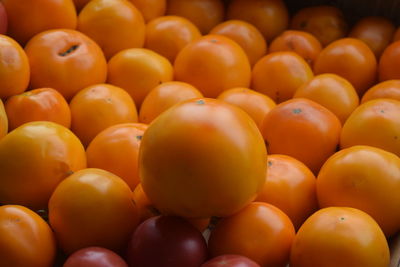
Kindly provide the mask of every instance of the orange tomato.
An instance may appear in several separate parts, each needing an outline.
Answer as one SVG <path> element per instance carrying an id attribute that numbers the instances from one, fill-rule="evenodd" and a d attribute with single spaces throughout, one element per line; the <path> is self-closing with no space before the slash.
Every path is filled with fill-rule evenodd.
<path id="1" fill-rule="evenodd" d="M 20 204 L 35 209 L 46 208 L 50 196 L 58 184 L 72 172 L 77 171 L 86 167 L 86 160 L 84 148 L 76 136 L 66 128 L 56 123 L 40 121 L 27 123 L 14 130 L 0 140 L 0 203 L 7 204 Z"/>
<path id="2" fill-rule="evenodd" d="M 107 79 L 108 83 L 121 87 L 129 93 L 137 106 L 139 108 L 146 95 L 156 86 L 164 82 L 172 81 L 173 77 L 173 68 L 169 61 L 164 57 L 150 50 L 141 48 L 134 48 L 121 51 L 111 58 L 108 64 L 108 74 Z"/>
<path id="3" fill-rule="evenodd" d="M 273 40 L 269 48 L 269 53 L 284 51 L 293 51 L 299 55 L 312 67 L 315 61 L 320 53 L 322 49 L 321 43 L 318 40 L 318 39 L 309 33 L 301 31 L 287 30 Z"/>
<path id="4" fill-rule="evenodd" d="M 291 251 L 290 266 L 295 267 L 325 266 L 378 267 L 384 267 L 389 266 L 390 257 L 388 244 L 381 230 L 375 221 L 367 214 L 359 210 L 351 208 L 336 207 L 320 209 L 308 219 L 302 226 L 295 237 Z"/>
<path id="5" fill-rule="evenodd" d="M 176 104 L 190 99 L 199 98 L 204 97 L 196 88 L 189 84 L 181 82 L 173 82 L 166 82 L 161 84 L 157 86 L 148 94 L 144 100 L 140 109 L 139 120 L 143 123 L 149 124 L 164 111 Z"/>
<path id="6" fill-rule="evenodd" d="M 282 103 L 268 113 L 261 126 L 261 131 L 267 143 L 270 154 L 282 154 L 294 157 L 302 162 L 316 174 L 326 159 L 334 153 L 339 142 L 341 124 L 338 118 L 330 111 L 316 102 L 302 98 L 297 98 Z"/>
<path id="7" fill-rule="evenodd" d="M 393 37 L 392 42 L 399 41 L 400 39 L 400 27 L 398 27 L 395 31 Z"/>
<path id="8" fill-rule="evenodd" d="M 397 212 L 400 207 L 400 197 L 397 193 L 400 189 L 400 158 L 394 154 L 381 149 L 368 146 L 354 146 L 339 151 L 329 158 L 321 169 L 317 179 L 317 194 L 320 207 L 339 206 L 357 208 L 371 215 L 378 223 L 385 234 L 389 236 L 395 234 L 400 228 L 400 214 Z"/>
<path id="9" fill-rule="evenodd" d="M 216 25 L 223 21 L 224 15 L 224 6 L 222 0 L 193 0 L 189 1 L 185 0 L 168 0 L 166 14 L 171 15 L 180 16 L 188 19 L 198 27 L 202 34 L 208 34 L 211 29 Z"/>
<path id="10" fill-rule="evenodd" d="M 271 41 L 288 27 L 289 15 L 285 3 L 281 0 L 231 0 L 228 6 L 227 15 L 227 19 L 234 19 L 246 21 L 255 26 L 264 36 L 267 41 Z"/>
<path id="11" fill-rule="evenodd" d="M 166 11 L 167 0 L 128 0 L 133 3 L 136 8 L 141 12 L 146 23 L 150 21 L 151 20 L 164 15 Z"/>
<path id="12" fill-rule="evenodd" d="M 277 104 L 290 99 L 292 98 L 296 90 L 303 84 L 312 79 L 313 73 L 310 67 L 302 57 L 293 52 L 276 52 L 267 55 L 258 61 L 254 67 L 252 73 L 252 89 L 271 97 Z"/>
<path id="13" fill-rule="evenodd" d="M 351 115 L 343 126 L 341 134 L 340 143 L 341 148 L 345 148 L 357 145 L 367 145 L 381 148 L 400 156 L 400 126 L 398 122 L 398 119 L 400 115 L 400 101 L 389 99 L 377 99 L 366 102 L 358 107 Z"/>
<path id="14" fill-rule="evenodd" d="M 177 57 L 174 64 L 175 76 L 175 80 L 186 82 L 193 85 L 203 93 L 207 97 L 217 97 L 222 91 L 236 87 L 249 87 L 251 76 L 251 70 L 249 61 L 244 51 L 237 43 L 226 37 L 219 35 L 207 35 L 198 40 L 194 41 L 183 48 Z"/>
<path id="15" fill-rule="evenodd" d="M 366 92 L 363 96 L 360 103 L 364 103 L 371 100 L 381 98 L 388 98 L 396 100 L 400 100 L 400 80 L 388 80 L 383 82 L 382 82 L 375 85 L 368 90 Z"/>
<path id="16" fill-rule="evenodd" d="M 238 20 L 228 20 L 214 27 L 210 32 L 210 34 L 217 34 L 225 36 L 231 39 L 239 44 L 247 55 L 251 65 L 252 66 L 263 56 L 267 53 L 267 44 L 263 36 L 259 30 L 251 24 L 244 21 Z"/>
<path id="17" fill-rule="evenodd" d="M 316 194 L 316 179 L 313 173 L 301 162 L 289 156 L 276 154 L 268 156 L 268 166 L 266 178 L 264 186 L 255 201 L 260 202 L 265 202 L 273 205 L 282 210 L 291 220 L 295 228 L 298 229 L 309 216 L 318 209 L 318 206 Z"/>
<path id="18" fill-rule="evenodd" d="M 348 80 L 354 87 L 360 96 L 375 82 L 377 74 L 377 64 L 375 56 L 369 47 L 363 42 L 357 39 L 351 38 L 345 38 L 336 41 L 330 44 L 322 50 L 314 65 L 314 70 L 315 74 L 330 73 L 336 74 Z"/>
<path id="19" fill-rule="evenodd" d="M 93 138 L 103 130 L 111 126 L 122 123 L 133 123 L 138 121 L 137 110 L 134 102 L 128 93 L 121 88 L 107 84 L 98 84 L 87 87 L 76 94 L 71 101 L 70 105 L 72 120 L 71 129 L 79 138 L 86 147 Z"/>
<path id="20" fill-rule="evenodd" d="M 346 79 L 334 74 L 319 74 L 296 90 L 293 98 L 306 98 L 315 101 L 333 112 L 343 124 L 350 115 L 357 107 L 359 103 L 359 98 L 355 89 Z"/>
<path id="21" fill-rule="evenodd" d="M 58 30 L 52 30 L 43 32 L 33 37 L 25 47 L 25 51 L 29 59 L 31 70 L 31 87 L 35 88 L 48 87 L 58 90 L 68 101 L 80 90 L 90 85 L 104 82 L 107 74 L 107 63 L 99 46 L 93 41 L 85 35 L 77 31 L 60 29 Z"/>
<path id="22" fill-rule="evenodd" d="M 218 100 L 204 98 L 185 101 L 174 106 L 163 113 L 150 124 L 143 137 L 139 153 L 139 173 L 144 191 L 157 209 L 166 214 L 171 214 L 191 218 L 208 218 L 214 216 L 228 216 L 238 211 L 252 201 L 264 183 L 266 167 L 266 151 L 263 139 L 256 125 L 245 112 L 234 106 Z"/>
<path id="23" fill-rule="evenodd" d="M 8 132 L 9 125 L 8 121 L 8 117 L 6 113 L 4 105 L 2 100 L 0 98 L 0 141 Z"/>
<path id="24" fill-rule="evenodd" d="M 39 88 L 17 95 L 15 95 L 7 99 L 5 103 L 5 108 L 8 118 L 10 131 L 20 126 L 25 123 L 33 121 L 51 121 L 69 128 L 71 123 L 71 112 L 68 103 L 60 93 L 54 89 L 50 88 Z"/>
<path id="25" fill-rule="evenodd" d="M 88 168 L 80 171 L 73 174 L 63 181 L 56 189 L 50 199 L 49 204 L 49 220 L 60 247 L 65 253 L 70 254 L 82 248 L 93 246 L 97 246 L 109 249 L 118 252 L 122 252 L 126 247 L 130 238 L 138 223 L 138 214 L 136 206 L 133 201 L 132 192 L 127 184 L 123 180 L 109 172 L 99 169 Z"/>
<path id="26" fill-rule="evenodd" d="M 83 8 L 78 17 L 78 30 L 94 40 L 102 49 L 107 59 L 111 58 L 116 53 L 124 49 L 139 47 L 143 47 L 145 38 L 145 25 L 143 17 L 133 4 L 125 0 L 92 0 Z"/>
<path id="27" fill-rule="evenodd" d="M 400 79 L 400 68 L 398 68 L 398 62 L 400 59 L 400 41 L 396 41 L 388 46 L 384 51 L 381 56 L 379 62 L 379 79 L 380 81 L 384 81 L 392 79 Z"/>
<path id="28" fill-rule="evenodd" d="M 345 37 L 347 33 L 348 27 L 343 14 L 341 10 L 335 7 L 331 6 L 314 6 L 310 7 L 307 7 L 300 10 L 294 15 L 291 21 L 291 29 L 298 30 L 308 32 L 312 34 L 320 41 L 323 46 L 325 46 L 338 39 Z"/>
<path id="29" fill-rule="evenodd" d="M 140 141 L 147 127 L 145 124 L 131 123 L 125 123 L 112 126 L 100 132 L 90 143 L 86 151 L 88 168 L 98 168 L 109 171 L 123 179 L 133 191 L 139 182 L 140 182 L 138 168 L 138 157 Z"/>
<path id="30" fill-rule="evenodd" d="M 145 47 L 156 52 L 165 57 L 172 63 L 173 63 L 178 53 L 189 43 L 200 38 L 201 34 L 196 26 L 186 18 L 175 16 L 164 16 L 155 19 L 149 22 L 146 27 L 146 36 Z"/>
<path id="31" fill-rule="evenodd" d="M 77 25 L 77 16 L 73 1 L 71 0 L 1 0 L 6 10 L 8 18 L 8 35 L 23 45 L 31 38 L 35 35 L 41 32 L 52 29 L 75 29 Z"/>
<path id="32" fill-rule="evenodd" d="M 254 121 L 259 128 L 264 118 L 268 112 L 274 108 L 276 104 L 270 97 L 247 88 L 233 88 L 223 92 L 223 93 L 218 96 L 218 99 L 230 104 L 234 105 L 244 110 Z"/>
<path id="33" fill-rule="evenodd" d="M 24 266 L 35 267 L 52 267 L 56 254 L 56 242 L 52 231 L 48 224 L 37 214 L 25 207 L 16 205 L 6 205 L 0 207 L 0 266 L 10 266 L 20 267 Z"/>
<path id="34" fill-rule="evenodd" d="M 285 267 L 289 259 L 291 245 L 295 235 L 295 231 L 292 223 L 285 213 L 274 206 L 266 203 L 256 202 L 250 204 L 239 212 L 229 217 L 222 219 L 211 232 L 209 243 L 209 250 L 212 257 L 229 254 L 243 255 L 256 262 L 264 267 Z"/>
<path id="35" fill-rule="evenodd" d="M 4 99 L 13 95 L 21 93 L 27 89 L 29 83 L 30 77 L 30 71 L 29 62 L 26 54 L 20 45 L 15 41 L 9 37 L 4 35 L 0 35 L 0 85 L 1 83 L 0 92 L 0 98 Z"/>
<path id="36" fill-rule="evenodd" d="M 389 20 L 383 17 L 376 17 L 372 16 L 370 17 L 366 17 L 360 20 L 354 25 L 349 34 L 349 37 L 356 38 L 361 40 L 367 44 L 374 53 L 378 59 L 382 53 L 387 46 L 391 43 L 395 30 L 393 23 Z"/>

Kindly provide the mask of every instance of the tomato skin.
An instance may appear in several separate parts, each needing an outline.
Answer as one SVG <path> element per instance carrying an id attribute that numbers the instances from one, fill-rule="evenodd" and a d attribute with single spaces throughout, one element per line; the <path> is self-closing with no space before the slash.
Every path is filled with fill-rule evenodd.
<path id="1" fill-rule="evenodd" d="M 118 255 L 112 251 L 104 248 L 98 247 L 89 247 L 77 251 L 71 255 L 69 257 L 65 263 L 64 263 L 63 267 L 128 267 L 127 263 Z"/>
<path id="2" fill-rule="evenodd" d="M 246 113 L 235 106 L 213 99 L 204 98 L 185 101 L 167 110 L 151 123 L 143 136 L 139 153 L 139 174 L 142 180 L 143 190 L 156 207 L 163 213 L 177 215 L 190 218 L 208 218 L 214 216 L 227 216 L 239 210 L 252 201 L 264 183 L 266 167 L 266 149 L 260 133 L 256 125 Z"/>
<path id="3" fill-rule="evenodd" d="M 368 101 L 379 98 L 388 98 L 398 100 L 400 100 L 400 80 L 395 79 L 393 80 L 388 80 L 377 84 L 372 87 L 368 90 L 366 92 L 363 96 L 361 100 L 361 104 L 362 104 Z"/>
<path id="4" fill-rule="evenodd" d="M 1 2 L 0 4 L 0 34 L 6 34 L 8 25 L 8 20 L 6 11 L 3 4 Z"/>
<path id="5" fill-rule="evenodd" d="M 201 267 L 260 267 L 260 265 L 246 257 L 238 255 L 223 255 L 214 258 L 201 265 Z"/>
<path id="6" fill-rule="evenodd" d="M 56 242 L 52 231 L 48 224 L 37 214 L 25 207 L 16 205 L 6 205 L 0 207 L 0 266 L 9 267 L 52 267 L 56 253 Z"/>

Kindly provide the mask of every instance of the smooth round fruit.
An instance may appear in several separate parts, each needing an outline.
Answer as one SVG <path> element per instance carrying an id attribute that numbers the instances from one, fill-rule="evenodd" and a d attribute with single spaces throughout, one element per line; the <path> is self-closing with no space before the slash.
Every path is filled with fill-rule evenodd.
<path id="1" fill-rule="evenodd" d="M 231 39 L 240 45 L 246 54 L 249 60 L 251 67 L 263 56 L 267 53 L 267 44 L 263 36 L 259 30 L 251 24 L 247 22 L 239 20 L 229 20 L 215 26 L 210 32 L 210 34 L 215 34 L 222 35 Z"/>
<path id="2" fill-rule="evenodd" d="M 105 82 L 107 71 L 107 64 L 103 53 L 99 46 L 92 40 L 78 31 L 60 29 L 42 32 L 32 38 L 25 47 L 25 51 L 29 59 L 31 70 L 31 81 L 30 86 L 33 88 L 50 87 L 55 89 L 61 93 L 68 101 L 80 90 L 91 85 Z"/>
<path id="3" fill-rule="evenodd" d="M 7 99 L 5 103 L 5 108 L 8 118 L 10 131 L 20 126 L 25 123 L 33 121 L 51 121 L 60 124 L 67 128 L 69 128 L 71 124 L 71 112 L 68 103 L 60 93 L 54 89 L 50 88 L 39 88 L 17 95 L 15 95 Z"/>
<path id="4" fill-rule="evenodd" d="M 200 266 L 203 267 L 253 267 L 260 267 L 260 265 L 246 257 L 238 255 L 222 255 L 211 259 L 202 265 Z"/>
<path id="5" fill-rule="evenodd" d="M 16 205 L 5 205 L 0 207 L 0 266 L 13 266 L 18 267 L 22 266 L 37 267 L 52 267 L 53 265 L 56 253 L 56 243 L 51 228 L 39 215 L 25 207 Z"/>
<path id="6" fill-rule="evenodd" d="M 291 245 L 295 235 L 295 230 L 292 223 L 285 213 L 274 206 L 266 203 L 259 202 L 255 202 L 250 204 L 239 212 L 229 217 L 222 219 L 211 232 L 209 243 L 209 250 L 212 257 L 228 254 L 237 254 L 245 256 L 256 262 L 261 266 L 268 267 L 285 267 L 289 259 Z"/>
<path id="7" fill-rule="evenodd" d="M 125 49 L 139 47 L 143 47 L 145 39 L 145 23 L 142 15 L 135 6 L 128 1 L 124 0 L 93 0 L 85 6 L 79 14 L 78 19 L 78 30 L 94 40 L 102 49 L 107 59 L 110 58 L 118 52 Z"/>
<path id="8" fill-rule="evenodd" d="M 0 140 L 0 203 L 5 204 L 20 204 L 34 209 L 35 210 L 46 208 L 49 198 L 58 184 L 72 173 L 86 167 L 86 158 L 84 149 L 78 138 L 68 129 L 56 123 L 40 121 L 38 122 L 30 122 L 23 125 L 14 130 Z"/>
<path id="9" fill-rule="evenodd" d="M 352 84 L 345 79 L 335 74 L 320 74 L 315 77 L 297 89 L 294 98 L 306 98 L 314 101 L 320 104 L 335 114 L 343 124 L 350 115 L 359 105 L 359 98 L 357 93 Z"/>
<path id="10" fill-rule="evenodd" d="M 234 0 L 229 2 L 227 13 L 227 18 L 230 19 L 242 20 L 248 22 L 256 27 L 264 36 L 267 41 L 271 41 L 288 27 L 289 14 L 284 2 L 280 0 Z"/>
<path id="11" fill-rule="evenodd" d="M 6 34 L 8 26 L 8 20 L 7 13 L 5 9 L 3 4 L 1 2 L 0 5 L 0 34 Z"/>
<path id="12" fill-rule="evenodd" d="M 343 14 L 341 10 L 336 7 L 332 6 L 314 6 L 310 7 L 307 7 L 300 10 L 294 15 L 291 21 L 291 28 L 295 30 L 303 31 L 308 32 L 312 34 L 320 41 L 323 46 L 326 46 L 332 42 L 346 36 L 348 27 Z"/>
<path id="13" fill-rule="evenodd" d="M 359 210 L 351 208 L 334 207 L 319 210 L 308 219 L 302 226 L 298 232 L 293 243 L 291 253 L 290 266 L 295 267 L 325 266 L 362 267 L 388 267 L 390 258 L 388 245 L 384 235 L 375 221 L 367 214 Z"/>
<path id="14" fill-rule="evenodd" d="M 237 43 L 226 37 L 219 35 L 207 35 L 187 45 L 177 56 L 174 64 L 175 80 L 186 82 L 193 85 L 202 92 L 205 97 L 216 97 L 225 90 L 237 87 L 247 87 L 250 85 L 251 73 L 250 63 L 244 51 Z"/>
<path id="15" fill-rule="evenodd" d="M 387 46 L 391 43 L 395 30 L 393 23 L 389 20 L 383 17 L 369 16 L 371 17 L 365 17 L 358 21 L 353 27 L 350 32 L 348 36 L 354 38 L 359 39 L 366 43 L 374 53 L 378 59 L 382 53 Z"/>
<path id="16" fill-rule="evenodd" d="M 147 128 L 148 125 L 136 123 L 128 123 L 124 124 L 118 124 L 105 129 L 98 134 L 90 143 L 86 151 L 88 168 L 98 168 L 106 170 L 120 177 L 128 184 L 132 191 L 133 191 L 140 181 L 138 167 L 138 159 L 139 147 L 143 134 Z"/>
<path id="17" fill-rule="evenodd" d="M 222 22 L 224 18 L 224 3 L 220 0 L 192 0 L 188 1 L 184 0 L 168 0 L 166 14 L 169 15 L 181 16 L 189 20 L 196 25 L 202 34 L 208 34 L 211 29 L 216 25 Z"/>
<path id="18" fill-rule="evenodd" d="M 27 88 L 29 83 L 30 77 L 30 68 L 28 59 L 26 54 L 21 46 L 15 41 L 9 37 L 4 35 L 0 35 L 0 85 L 1 83 L 0 92 L 0 98 L 4 99 L 13 95 L 23 93 Z"/>
<path id="19" fill-rule="evenodd" d="M 141 223 L 150 218 L 159 215 L 159 212 L 155 209 L 153 205 L 144 192 L 140 182 L 135 188 L 133 191 L 133 199 L 137 207 L 139 215 L 139 223 Z"/>
<path id="20" fill-rule="evenodd" d="M 368 90 L 366 92 L 363 96 L 360 103 L 364 103 L 371 100 L 376 99 L 383 98 L 387 98 L 396 100 L 400 100 L 400 80 L 389 80 L 382 82 L 375 85 Z"/>
<path id="21" fill-rule="evenodd" d="M 322 49 L 322 46 L 318 39 L 311 34 L 303 31 L 287 30 L 273 40 L 269 48 L 269 53 L 285 51 L 291 51 L 296 53 L 302 57 L 311 67 L 313 66 L 315 61 L 319 55 Z"/>
<path id="22" fill-rule="evenodd" d="M 75 29 L 77 25 L 77 16 L 74 5 L 73 0 L 1 0 L 6 10 L 8 17 L 8 35 L 23 45 L 31 38 L 35 35 L 41 32 L 52 29 Z"/>
<path id="23" fill-rule="evenodd" d="M 128 0 L 133 3 L 136 8 L 141 12 L 146 23 L 147 23 L 153 19 L 163 16 L 166 12 L 167 0 Z"/>
<path id="24" fill-rule="evenodd" d="M 366 102 L 358 107 L 350 116 L 344 125 L 341 133 L 340 142 L 341 148 L 347 148 L 356 145 L 367 145 L 377 147 L 388 151 L 400 156 L 400 145 L 399 141 L 400 135 L 400 126 L 398 122 L 398 119 L 400 115 L 400 101 L 389 99 L 377 99 Z"/>
<path id="25" fill-rule="evenodd" d="M 143 189 L 155 206 L 163 213 L 176 215 L 191 218 L 208 218 L 214 216 L 228 216 L 238 211 L 252 201 L 261 188 L 265 180 L 266 164 L 266 151 L 263 139 L 256 125 L 245 112 L 234 106 L 218 100 L 204 98 L 185 101 L 167 110 L 151 123 L 143 137 L 139 153 L 139 168 Z"/>
<path id="26" fill-rule="evenodd" d="M 276 103 L 269 97 L 265 95 L 247 88 L 233 88 L 223 92 L 223 93 L 219 95 L 217 99 L 221 100 L 225 102 L 236 106 L 244 110 L 254 121 L 259 128 L 267 113 L 271 110 L 276 106 Z"/>
<path id="27" fill-rule="evenodd" d="M 173 68 L 170 62 L 164 57 L 150 50 L 141 48 L 134 48 L 121 51 L 111 58 L 108 64 L 108 74 L 107 79 L 108 83 L 115 85 L 124 89 L 130 94 L 136 105 L 139 108 L 143 100 L 152 89 L 161 83 L 173 80 Z"/>
<path id="28" fill-rule="evenodd" d="M 140 122 L 148 124 L 150 123 L 163 112 L 169 108 L 176 104 L 190 99 L 199 98 L 204 96 L 196 88 L 189 84 L 182 82 L 178 82 L 174 81 L 172 82 L 166 82 L 161 84 L 157 86 L 147 95 L 142 104 L 140 110 L 139 118 Z"/>
<path id="29" fill-rule="evenodd" d="M 201 34 L 197 27 L 187 19 L 179 16 L 164 16 L 155 19 L 149 22 L 146 27 L 146 36 L 145 47 L 167 58 L 172 63 L 173 63 L 178 53 L 189 43 L 200 38 Z"/>
<path id="30" fill-rule="evenodd" d="M 316 74 L 331 73 L 336 74 L 348 80 L 354 87 L 359 95 L 362 96 L 365 91 L 374 84 L 377 75 L 377 64 L 375 56 L 369 47 L 363 42 L 357 39 L 351 38 L 344 38 L 331 43 L 322 50 L 314 65 L 314 73 Z"/>
<path id="31" fill-rule="evenodd" d="M 252 84 L 251 88 L 272 98 L 277 104 L 287 100 L 291 99 L 298 88 L 313 78 L 313 73 L 307 62 L 300 56 L 293 52 L 276 52 L 267 55 L 258 61 L 254 67 L 252 73 Z"/>
<path id="32" fill-rule="evenodd" d="M 282 210 L 291 220 L 295 228 L 298 229 L 305 220 L 314 212 L 318 209 L 318 206 L 316 194 L 316 178 L 312 172 L 301 162 L 291 157 L 284 155 L 275 154 L 273 155 L 269 155 L 267 164 L 268 166 L 266 178 L 264 186 L 262 190 L 258 195 L 255 201 L 260 202 L 265 202 L 273 205 Z"/>
<path id="33" fill-rule="evenodd" d="M 198 267 L 207 260 L 207 247 L 206 242 L 200 232 L 182 218 L 166 216 L 158 216 L 147 220 L 138 226 L 130 241 L 127 251 L 126 257 L 130 267 L 140 267 L 153 266 L 164 267 L 173 266 Z"/>
<path id="34" fill-rule="evenodd" d="M 117 254 L 110 250 L 104 248 L 98 247 L 89 247 L 77 251 L 70 255 L 67 260 L 62 267 L 128 267 L 127 263 Z"/>
<path id="35" fill-rule="evenodd" d="M 388 46 L 384 51 L 381 56 L 379 62 L 379 79 L 380 81 L 384 81 L 392 79 L 400 79 L 400 70 L 397 66 L 398 63 L 397 63 L 400 59 L 400 41 L 396 41 Z"/>
<path id="36" fill-rule="evenodd" d="M 94 137 L 102 131 L 107 128 L 114 125 L 124 123 L 133 123 L 138 121 L 137 110 L 134 102 L 130 96 L 126 91 L 119 87 L 107 84 L 97 84 L 88 87 L 78 92 L 73 98 L 70 103 L 71 114 L 72 118 L 71 130 L 76 134 L 86 147 Z"/>
<path id="37" fill-rule="evenodd" d="M 60 247 L 66 254 L 70 254 L 80 249 L 91 246 L 97 246 L 109 249 L 117 252 L 121 252 L 125 249 L 131 235 L 135 229 L 138 223 L 138 214 L 136 206 L 133 200 L 132 193 L 129 187 L 122 179 L 115 175 L 106 171 L 99 169 L 90 168 L 76 172 L 63 181 L 56 189 L 50 199 L 49 204 L 49 221 L 54 232 Z"/>
<path id="38" fill-rule="evenodd" d="M 325 160 L 335 152 L 339 141 L 341 126 L 339 119 L 330 111 L 316 102 L 302 98 L 297 98 L 282 103 L 268 113 L 263 122 L 260 129 L 268 146 L 268 151 L 272 154 L 282 154 L 294 157 L 302 162 L 315 173 L 317 173 Z"/>

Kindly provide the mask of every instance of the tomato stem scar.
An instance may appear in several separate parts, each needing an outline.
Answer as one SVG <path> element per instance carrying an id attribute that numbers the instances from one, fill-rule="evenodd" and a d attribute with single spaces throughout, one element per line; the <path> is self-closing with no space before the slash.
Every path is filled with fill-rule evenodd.
<path id="1" fill-rule="evenodd" d="M 69 49 L 64 52 L 59 53 L 60 56 L 66 56 L 79 48 L 79 45 L 72 45 Z"/>

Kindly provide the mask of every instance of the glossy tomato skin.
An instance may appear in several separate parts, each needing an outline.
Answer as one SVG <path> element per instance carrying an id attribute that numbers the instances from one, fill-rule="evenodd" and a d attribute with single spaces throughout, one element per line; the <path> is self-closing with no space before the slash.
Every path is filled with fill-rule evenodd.
<path id="1" fill-rule="evenodd" d="M 201 267 L 260 267 L 260 265 L 246 257 L 238 255 L 223 255 L 214 258 L 201 265 Z"/>
<path id="2" fill-rule="evenodd" d="M 238 211 L 252 201 L 264 183 L 266 168 L 266 149 L 260 133 L 256 125 L 246 113 L 235 106 L 213 99 L 204 98 L 189 100 L 176 105 L 163 113 L 151 123 L 143 137 L 139 153 L 139 170 L 143 188 L 148 197 L 161 212 L 191 218 L 208 218 L 212 216 L 227 216 Z"/>
<path id="3" fill-rule="evenodd" d="M 198 267 L 207 260 L 207 247 L 206 242 L 201 233 L 195 228 L 183 219 L 178 217 L 166 216 L 158 216 L 149 219 L 139 225 L 132 237 L 128 247 L 127 256 L 127 260 L 130 267 L 145 267 L 149 266 L 166 267 Z"/>
<path id="4" fill-rule="evenodd" d="M 400 80 L 396 79 L 392 79 L 394 80 L 388 80 L 377 84 L 372 87 L 366 91 L 361 100 L 361 104 L 362 104 L 368 101 L 379 98 L 388 98 L 398 100 L 400 100 Z"/>
<path id="5" fill-rule="evenodd" d="M 51 267 L 54 261 L 56 252 L 56 243 L 51 229 L 47 223 L 37 214 L 25 207 L 17 205 L 5 205 L 0 208 L 0 266 L 9 267 Z"/>
<path id="6" fill-rule="evenodd" d="M 0 1 L 0 34 L 5 34 L 7 32 L 8 22 L 7 14 L 3 4 Z"/>
<path id="7" fill-rule="evenodd" d="M 110 250 L 104 248 L 98 247 L 89 247 L 80 250 L 70 255 L 66 262 L 64 263 L 63 267 L 128 267 L 127 263 L 117 254 Z"/>

